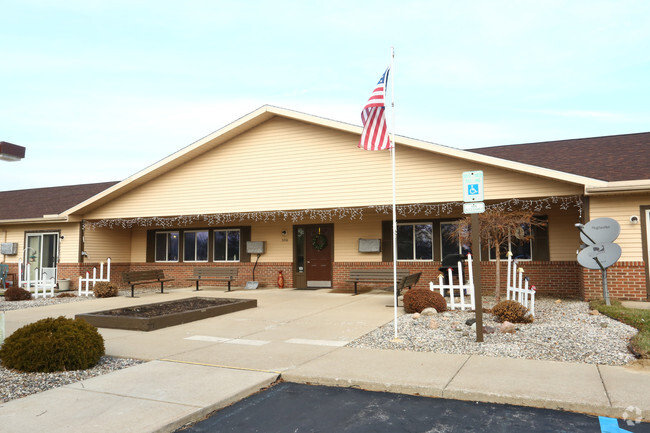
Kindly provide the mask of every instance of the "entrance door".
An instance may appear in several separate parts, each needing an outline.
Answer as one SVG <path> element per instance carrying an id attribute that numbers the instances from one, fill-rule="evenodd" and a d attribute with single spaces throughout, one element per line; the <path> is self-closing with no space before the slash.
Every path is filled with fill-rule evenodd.
<path id="1" fill-rule="evenodd" d="M 58 260 L 59 242 L 59 233 L 39 233 L 37 234 L 27 234 L 24 263 L 30 263 L 30 280 L 37 280 L 54 278 L 56 280 L 56 269 Z"/>
<path id="2" fill-rule="evenodd" d="M 642 231 L 644 227 L 646 236 L 645 243 L 646 254 L 644 256 L 646 263 L 646 286 L 647 300 L 650 301 L 650 208 L 647 206 L 642 206 L 641 208 L 645 215 L 643 216 L 645 224 L 642 228 Z"/>
<path id="3" fill-rule="evenodd" d="M 333 224 L 320 224 L 318 225 L 308 225 L 294 226 L 294 285 L 298 288 L 327 288 L 332 287 L 333 232 Z"/>

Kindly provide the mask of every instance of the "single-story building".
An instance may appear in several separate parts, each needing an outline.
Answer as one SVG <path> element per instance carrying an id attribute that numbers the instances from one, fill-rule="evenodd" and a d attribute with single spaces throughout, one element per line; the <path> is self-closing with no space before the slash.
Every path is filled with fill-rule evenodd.
<path id="1" fill-rule="evenodd" d="M 351 288 L 348 278 L 351 269 L 392 267 L 392 200 L 390 152 L 357 149 L 361 127 L 266 105 L 120 182 L 0 192 L 0 242 L 6 245 L 0 263 L 8 263 L 11 273 L 17 273 L 19 260 L 31 262 L 34 279 L 46 275 L 74 279 L 111 257 L 113 281 L 120 282 L 122 270 L 162 269 L 180 285 L 188 285 L 195 266 L 237 266 L 239 286 L 250 280 L 257 255 L 246 253 L 246 241 L 266 242 L 254 275 L 261 285 L 274 286 L 281 270 L 288 288 Z M 533 239 L 522 244 L 513 234 L 511 246 L 540 294 L 588 299 L 601 296 L 600 272 L 581 268 L 575 257 L 581 243 L 575 224 L 599 217 L 610 217 L 620 222 L 622 257 L 609 271 L 609 289 L 613 297 L 643 301 L 650 297 L 647 226 L 650 221 L 650 133 L 461 150 L 396 135 L 396 190 L 398 229 L 398 267 L 422 273 L 421 287 L 437 277 L 443 256 L 464 251 L 462 243 L 445 235 L 462 216 L 462 172 L 483 170 L 485 205 L 513 209 L 531 209 L 548 224 L 535 230 Z M 484 250 L 481 254 L 484 291 L 494 287 L 494 253 Z"/>

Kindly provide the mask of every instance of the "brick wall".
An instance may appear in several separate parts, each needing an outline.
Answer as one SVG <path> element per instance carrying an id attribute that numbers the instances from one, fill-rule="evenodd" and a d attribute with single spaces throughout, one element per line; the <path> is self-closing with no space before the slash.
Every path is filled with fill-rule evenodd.
<path id="1" fill-rule="evenodd" d="M 578 298 L 580 294 L 580 266 L 575 262 L 523 262 L 522 267 L 525 271 L 524 275 L 529 276 L 530 284 L 536 286 L 538 294 L 566 298 Z M 346 282 L 349 278 L 350 269 L 392 269 L 392 262 L 346 262 L 344 263 L 334 263 L 334 287 L 343 288 L 353 290 L 353 283 Z M 440 262 L 398 262 L 398 269 L 405 269 L 413 273 L 422 272 L 421 278 L 416 287 L 421 288 L 427 287 L 430 281 L 438 281 Z M 481 262 L 481 274 L 483 294 L 493 294 L 495 289 L 496 262 Z M 507 274 L 507 264 L 503 262 L 500 270 L 501 278 L 501 294 L 505 296 L 505 290 Z M 367 287 L 386 287 L 386 283 L 373 285 L 369 283 L 362 286 Z M 464 267 L 464 280 L 467 281 L 467 268 Z"/>
<path id="2" fill-rule="evenodd" d="M 601 271 L 583 269 L 577 262 L 566 261 L 558 262 L 546 262 L 535 261 L 520 263 L 532 285 L 536 286 L 538 294 L 564 298 L 576 298 L 588 300 L 602 297 Z M 254 263 L 204 263 L 200 264 L 178 263 L 112 263 L 111 278 L 112 282 L 121 283 L 121 272 L 133 270 L 163 269 L 167 277 L 174 278 L 174 282 L 169 283 L 169 287 L 189 287 L 193 284 L 186 278 L 191 278 L 194 266 L 236 267 L 240 270 L 233 286 L 244 286 L 247 281 L 252 281 Z M 619 262 L 608 269 L 608 286 L 610 294 L 613 298 L 629 300 L 648 300 L 644 262 Z M 282 270 L 286 288 L 293 287 L 292 262 L 264 263 L 258 263 L 255 272 L 255 281 L 259 282 L 261 287 L 277 287 L 278 271 Z M 346 282 L 351 269 L 392 269 L 392 262 L 333 262 L 333 287 L 353 290 L 353 283 Z M 439 262 L 399 262 L 397 268 L 423 273 L 417 288 L 428 287 L 429 281 L 437 281 Z M 76 290 L 78 285 L 78 277 L 88 271 L 92 277 L 92 268 L 97 267 L 99 273 L 99 263 L 59 263 L 58 268 L 58 278 L 71 278 L 71 289 Z M 493 294 L 495 286 L 495 262 L 481 262 L 483 294 Z M 505 294 L 507 263 L 501 263 L 501 293 Z M 9 264 L 9 272 L 17 272 L 17 264 Z M 387 287 L 385 283 L 371 285 L 367 284 L 362 287 Z"/>
<path id="3" fill-rule="evenodd" d="M 648 301 L 648 294 L 646 286 L 645 267 L 645 262 L 618 262 L 607 270 L 607 280 L 610 297 L 620 299 L 642 301 Z M 595 270 L 583 269 L 581 275 L 581 291 L 582 297 L 586 300 L 597 299 L 603 297 L 602 286 L 602 274 L 600 270 Z"/>

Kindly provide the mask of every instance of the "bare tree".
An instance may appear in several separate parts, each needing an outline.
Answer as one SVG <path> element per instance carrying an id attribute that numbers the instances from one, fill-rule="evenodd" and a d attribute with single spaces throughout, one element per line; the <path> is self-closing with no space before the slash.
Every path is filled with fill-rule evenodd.
<path id="1" fill-rule="evenodd" d="M 524 210 L 508 211 L 496 208 L 487 208 L 484 213 L 479 214 L 479 221 L 481 229 L 480 236 L 481 244 L 490 250 L 494 249 L 496 257 L 495 275 L 495 298 L 498 303 L 501 295 L 500 264 L 500 251 L 507 246 L 509 241 L 526 242 L 533 238 L 533 232 L 532 227 L 542 227 L 546 225 L 545 221 L 535 217 L 532 211 Z M 459 221 L 455 228 L 446 234 L 449 239 L 471 244 L 471 216 L 467 216 Z M 474 259 L 479 260 L 480 254 L 479 248 L 472 247 Z"/>

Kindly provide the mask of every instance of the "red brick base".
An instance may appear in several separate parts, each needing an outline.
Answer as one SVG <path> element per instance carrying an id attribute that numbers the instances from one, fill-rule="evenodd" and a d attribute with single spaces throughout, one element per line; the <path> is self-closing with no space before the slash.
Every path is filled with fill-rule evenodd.
<path id="1" fill-rule="evenodd" d="M 607 270 L 607 282 L 609 294 L 611 298 L 639 301 L 645 301 L 649 300 L 649 294 L 646 286 L 645 267 L 645 262 L 618 262 Z M 581 277 L 581 298 L 587 300 L 603 298 L 602 281 L 602 272 L 598 270 L 583 269 Z"/>
<path id="2" fill-rule="evenodd" d="M 601 271 L 583 269 L 577 262 L 564 261 L 560 262 L 544 262 L 535 261 L 520 263 L 531 285 L 535 285 L 540 295 L 588 300 L 602 297 Z M 111 267 L 111 281 L 121 284 L 122 272 L 133 270 L 163 269 L 167 278 L 175 278 L 174 282 L 169 283 L 170 287 L 190 287 L 193 283 L 187 279 L 192 277 L 194 266 L 234 267 L 239 268 L 238 276 L 232 285 L 243 286 L 248 281 L 253 281 L 253 263 L 204 263 L 200 264 L 180 263 L 113 263 Z M 648 300 L 648 291 L 646 285 L 644 262 L 620 262 L 608 269 L 608 284 L 610 295 L 618 299 L 643 301 Z M 255 281 L 259 282 L 261 287 L 277 287 L 278 271 L 283 271 L 285 287 L 289 288 L 293 287 L 292 263 L 288 262 L 258 263 L 255 272 Z M 392 262 L 333 262 L 333 288 L 353 290 L 353 283 L 346 282 L 351 269 L 392 269 Z M 429 281 L 437 281 L 439 262 L 399 262 L 398 269 L 406 269 L 413 273 L 423 272 L 417 287 L 428 287 Z M 93 266 L 99 268 L 99 263 L 59 263 L 58 268 L 58 279 L 71 278 L 71 289 L 77 290 L 79 276 L 89 272 L 92 277 Z M 495 288 L 495 262 L 481 262 L 483 294 L 492 294 Z M 507 263 L 501 263 L 501 293 L 505 294 Z M 9 273 L 17 273 L 18 265 L 9 263 Z M 375 284 L 374 287 L 386 287 L 388 284 Z"/>

